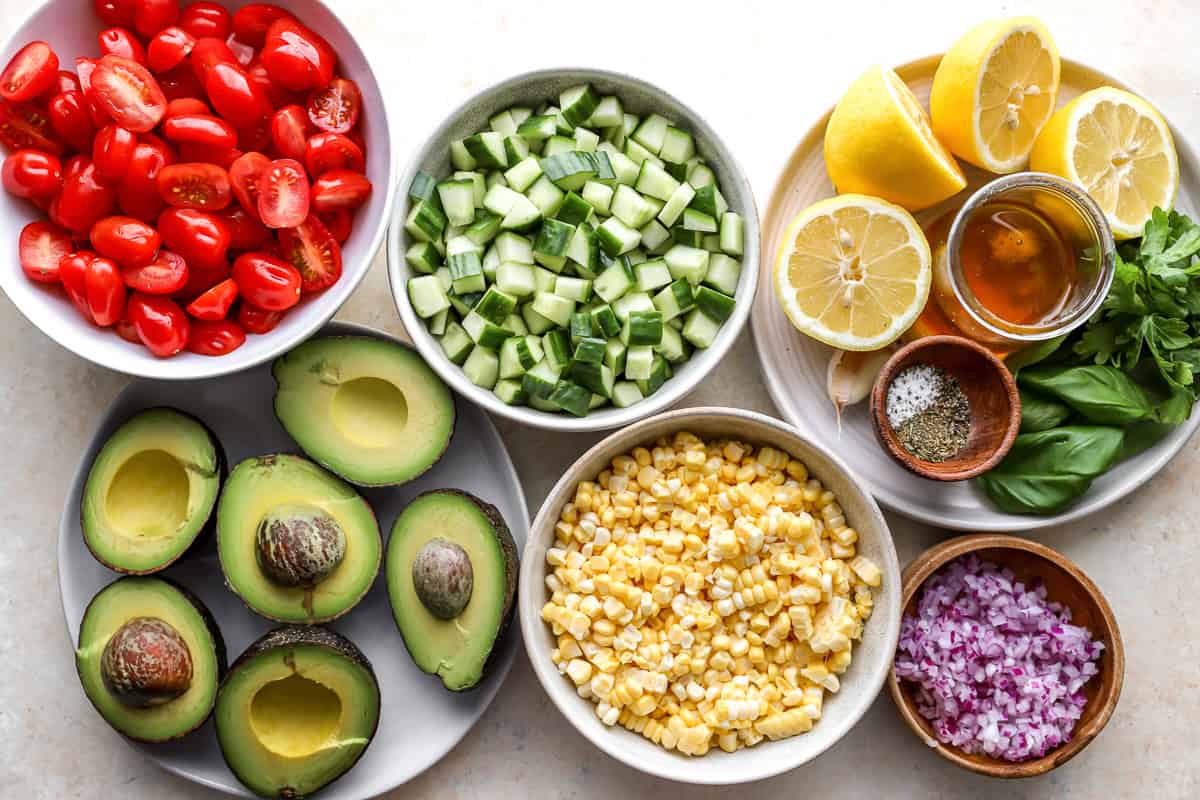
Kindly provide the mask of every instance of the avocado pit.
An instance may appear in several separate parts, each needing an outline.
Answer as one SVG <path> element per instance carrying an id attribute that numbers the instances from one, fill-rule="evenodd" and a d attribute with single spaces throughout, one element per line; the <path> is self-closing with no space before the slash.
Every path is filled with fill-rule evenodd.
<path id="1" fill-rule="evenodd" d="M 323 510 L 312 506 L 281 505 L 266 514 L 259 523 L 256 536 L 256 557 L 263 574 L 273 582 L 282 586 L 312 588 L 334 572 L 345 556 L 347 543 L 345 532 L 336 519 Z"/>
<path id="2" fill-rule="evenodd" d="M 424 544 L 417 553 L 412 565 L 412 576 L 414 589 L 419 599 L 429 612 L 439 619 L 448 620 L 459 616 L 469 603 L 473 588 L 474 577 L 471 561 L 465 549 L 460 545 L 442 538 L 433 538 Z"/>
<path id="3" fill-rule="evenodd" d="M 161 619 L 150 617 L 136 617 L 124 623 L 106 643 L 101 660 L 101 677 L 109 692 L 123 705 L 134 708 L 147 708 L 165 704 L 184 694 L 192 686 L 193 666 L 191 654 L 186 643 L 175 627 Z"/>

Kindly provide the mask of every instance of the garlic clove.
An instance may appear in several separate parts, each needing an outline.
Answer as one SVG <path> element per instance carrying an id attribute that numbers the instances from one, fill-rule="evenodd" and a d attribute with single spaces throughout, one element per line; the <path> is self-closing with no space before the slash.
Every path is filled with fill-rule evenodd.
<path id="1" fill-rule="evenodd" d="M 896 348 L 890 346 L 879 350 L 866 352 L 834 350 L 827 367 L 827 392 L 836 412 L 839 435 L 842 427 L 841 417 L 843 407 L 859 403 L 868 396 L 878 374 Z"/>

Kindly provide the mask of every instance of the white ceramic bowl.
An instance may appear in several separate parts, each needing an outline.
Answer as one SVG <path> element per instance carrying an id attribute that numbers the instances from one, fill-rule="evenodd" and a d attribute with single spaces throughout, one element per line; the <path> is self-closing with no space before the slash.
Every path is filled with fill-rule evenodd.
<path id="1" fill-rule="evenodd" d="M 58 287 L 35 283 L 24 276 L 16 256 L 19 231 L 28 223 L 44 216 L 24 201 L 0 191 L 0 241 L 11 257 L 0 261 L 0 286 L 25 317 L 59 344 L 91 362 L 124 373 L 148 378 L 174 380 L 199 379 L 236 372 L 272 359 L 318 331 L 330 319 L 364 277 L 382 240 L 391 209 L 397 174 L 384 98 L 367 58 L 333 8 L 318 0 L 274 0 L 329 40 L 339 58 L 338 73 L 356 81 L 362 91 L 364 110 L 361 124 L 368 148 L 367 173 L 374 187 L 369 201 L 356 214 L 354 231 L 343 247 L 343 276 L 332 288 L 305 300 L 286 315 L 278 327 L 267 335 L 249 335 L 245 344 L 228 356 L 208 357 L 185 352 L 167 359 L 158 359 L 143 347 L 124 341 L 113 332 L 99 329 L 85 321 Z M 6 63 L 27 42 L 40 39 L 51 43 L 65 69 L 73 68 L 75 56 L 98 54 L 96 35 L 104 27 L 91 11 L 92 4 L 83 0 L 47 0 L 36 5 L 23 22 L 12 29 L 0 53 L 0 64 Z M 238 0 L 218 0 L 232 10 L 244 4 Z"/>
<path id="2" fill-rule="evenodd" d="M 700 784 L 734 784 L 762 779 L 796 768 L 821 754 L 845 735 L 867 711 L 884 684 L 895 654 L 901 619 L 901 573 L 889 528 L 876 503 L 840 460 L 781 421 L 757 413 L 726 408 L 697 408 L 667 412 L 609 435 L 576 461 L 551 491 L 534 520 L 521 561 L 519 612 L 523 640 L 537 677 L 557 707 L 580 732 L 609 755 L 639 770 L 675 781 Z M 607 727 L 599 721 L 592 703 L 579 697 L 571 681 L 558 672 L 549 655 L 556 642 L 540 613 L 547 600 L 545 552 L 554 540 L 554 527 L 564 504 L 571 499 L 580 480 L 592 480 L 617 454 L 685 429 L 703 438 L 728 436 L 781 449 L 804 462 L 812 475 L 836 494 L 848 520 L 859 533 L 858 551 L 875 561 L 883 571 L 883 586 L 875 591 L 875 610 L 866 624 L 862 642 L 856 644 L 850 669 L 842 676 L 840 692 L 826 696 L 822 716 L 809 733 L 728 753 L 715 749 L 697 759 L 666 750 L 621 726 Z"/>
<path id="3" fill-rule="evenodd" d="M 459 393 L 493 413 L 539 428 L 562 431 L 595 431 L 621 427 L 670 407 L 694 389 L 730 349 L 748 318 L 758 281 L 759 225 L 752 189 L 732 153 L 699 114 L 660 88 L 625 74 L 589 68 L 558 68 L 520 74 L 488 88 L 457 108 L 442 122 L 411 161 L 397 189 L 402 201 L 397 203 L 388 237 L 388 273 L 393 296 L 408 334 L 429 364 Z M 711 347 L 695 351 L 689 361 L 675 368 L 673 377 L 651 396 L 628 408 L 605 407 L 578 418 L 565 414 L 545 412 L 524 406 L 508 406 L 490 391 L 474 385 L 458 366 L 448 360 L 422 320 L 414 313 L 405 287 L 413 272 L 403 256 L 410 242 L 403 224 L 409 209 L 407 190 L 419 169 L 439 179 L 450 174 L 449 144 L 487 127 L 490 116 L 513 105 L 536 106 L 556 98 L 563 89 L 589 82 L 602 94 L 617 94 L 626 110 L 641 115 L 655 110 L 694 134 L 697 151 L 715 171 L 719 186 L 731 209 L 744 216 L 745 249 L 734 314 L 724 323 Z"/>

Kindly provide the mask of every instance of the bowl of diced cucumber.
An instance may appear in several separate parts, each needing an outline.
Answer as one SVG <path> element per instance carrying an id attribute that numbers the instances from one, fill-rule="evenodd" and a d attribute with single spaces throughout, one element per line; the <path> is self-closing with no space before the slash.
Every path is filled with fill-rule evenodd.
<path id="1" fill-rule="evenodd" d="M 460 393 L 493 412 L 540 428 L 583 431 L 618 428 L 667 408 L 692 390 L 729 350 L 749 315 L 757 282 L 759 247 L 758 218 L 750 185 L 730 152 L 699 115 L 664 91 L 639 79 L 603 70 L 572 68 L 529 72 L 490 87 L 453 112 L 416 155 L 400 185 L 401 196 L 388 236 L 388 269 L 392 292 L 407 331 L 426 360 Z"/>

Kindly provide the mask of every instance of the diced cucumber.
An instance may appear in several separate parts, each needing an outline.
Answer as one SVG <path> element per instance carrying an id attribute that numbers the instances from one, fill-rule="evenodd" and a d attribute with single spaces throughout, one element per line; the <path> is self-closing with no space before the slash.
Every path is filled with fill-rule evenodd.
<path id="1" fill-rule="evenodd" d="M 687 175 L 687 182 L 698 190 L 706 186 L 715 184 L 716 180 L 715 175 L 711 169 L 701 161 L 697 160 L 689 169 Z"/>
<path id="2" fill-rule="evenodd" d="M 503 379 L 498 381 L 493 390 L 496 396 L 507 405 L 521 405 L 527 402 L 528 396 L 519 381 L 508 379 Z"/>
<path id="3" fill-rule="evenodd" d="M 504 168 L 508 166 L 502 135 L 494 131 L 485 131 L 463 139 L 463 144 L 477 165 L 486 169 Z"/>
<path id="4" fill-rule="evenodd" d="M 611 212 L 613 216 L 629 227 L 635 229 L 643 227 L 654 215 L 654 210 L 637 191 L 622 184 L 618 184 L 611 201 Z"/>
<path id="5" fill-rule="evenodd" d="M 610 304 L 627 293 L 630 289 L 634 287 L 636 278 L 631 267 L 619 258 L 603 271 L 593 284 L 593 290 L 597 296 Z"/>
<path id="6" fill-rule="evenodd" d="M 476 209 L 474 222 L 464 230 L 464 235 L 477 245 L 482 246 L 489 242 L 496 236 L 500 229 L 501 217 L 485 209 Z"/>
<path id="7" fill-rule="evenodd" d="M 534 311 L 531 303 L 526 303 L 520 307 L 522 317 L 530 333 L 534 335 L 540 335 L 553 328 L 555 323 Z"/>
<path id="8" fill-rule="evenodd" d="M 701 249 L 680 244 L 676 244 L 667 251 L 663 257 L 673 277 L 678 278 L 685 278 L 694 286 L 700 285 L 708 271 L 709 253 Z"/>
<path id="9" fill-rule="evenodd" d="M 549 292 L 539 292 L 534 295 L 532 306 L 534 311 L 561 327 L 567 326 L 575 305 L 574 301 Z"/>
<path id="10" fill-rule="evenodd" d="M 639 167 L 639 172 L 642 164 L 648 161 L 662 166 L 662 162 L 656 155 L 632 139 L 628 139 L 625 143 L 624 150 L 624 154 L 635 164 Z"/>
<path id="11" fill-rule="evenodd" d="M 570 241 L 574 234 L 575 230 L 573 226 L 557 219 L 547 219 L 543 223 L 534 242 L 533 251 L 535 259 L 538 255 L 556 257 L 565 257 Z"/>
<path id="12" fill-rule="evenodd" d="M 600 140 L 598 135 L 591 131 L 582 127 L 577 127 L 574 132 L 574 139 L 576 150 L 582 152 L 592 152 L 596 150 Z"/>
<path id="13" fill-rule="evenodd" d="M 418 242 L 436 243 L 440 241 L 448 221 L 444 213 L 433 201 L 418 201 L 413 206 L 405 222 L 405 230 Z M 472 204 L 472 220 L 473 218 L 473 202 Z"/>
<path id="14" fill-rule="evenodd" d="M 560 380 L 547 399 L 554 406 L 574 416 L 585 417 L 590 407 L 591 391 L 570 381 Z"/>
<path id="15" fill-rule="evenodd" d="M 586 123 L 589 127 L 600 128 L 605 128 L 622 125 L 623 120 L 623 110 L 619 99 L 614 96 L 607 96 L 600 99 Z"/>
<path id="16" fill-rule="evenodd" d="M 623 373 L 625 366 L 627 347 L 617 338 L 610 338 L 606 345 L 604 360 L 604 364 L 617 374 Z"/>
<path id="17" fill-rule="evenodd" d="M 689 311 L 694 305 L 694 298 L 691 284 L 684 278 L 678 278 L 652 298 L 654 306 L 663 316 L 664 320 L 669 321 Z"/>
<path id="18" fill-rule="evenodd" d="M 548 359 L 543 358 L 522 376 L 522 385 L 525 391 L 532 397 L 548 398 L 553 391 L 558 381 L 562 369 L 555 367 Z"/>
<path id="19" fill-rule="evenodd" d="M 462 326 L 474 343 L 490 349 L 498 349 L 513 333 L 500 325 L 491 322 L 472 310 L 464 317 Z"/>
<path id="20" fill-rule="evenodd" d="M 515 133 L 517 129 L 517 123 L 513 118 L 511 111 L 507 109 L 490 118 L 489 125 L 491 129 L 505 137 L 509 136 Z"/>
<path id="21" fill-rule="evenodd" d="M 466 148 L 463 140 L 456 140 L 451 143 L 450 148 L 450 159 L 453 167 L 457 170 L 473 170 L 476 166 L 476 162 Z"/>
<path id="22" fill-rule="evenodd" d="M 584 198 L 572 191 L 568 191 L 556 214 L 556 219 L 569 225 L 576 226 L 588 221 L 593 213 L 592 206 Z"/>
<path id="23" fill-rule="evenodd" d="M 517 298 L 494 287 L 489 287 L 474 307 L 474 311 L 485 319 L 498 325 L 503 325 L 508 317 L 515 310 L 517 303 Z"/>
<path id="24" fill-rule="evenodd" d="M 597 212 L 603 214 L 610 214 L 610 209 L 614 194 L 613 188 L 596 181 L 589 181 L 582 187 L 582 198 Z"/>
<path id="25" fill-rule="evenodd" d="M 695 293 L 694 298 L 696 307 L 718 323 L 726 321 L 733 312 L 735 305 L 735 300 L 731 297 L 706 286 L 701 286 Z"/>
<path id="26" fill-rule="evenodd" d="M 567 258 L 574 263 L 576 271 L 581 277 L 593 278 L 600 267 L 599 243 L 591 226 L 585 223 L 577 227 L 567 250 Z"/>
<path id="27" fill-rule="evenodd" d="M 524 264 L 534 264 L 531 240 L 525 237 L 511 232 L 502 232 L 495 239 L 494 247 L 500 262 L 512 262 Z"/>
<path id="28" fill-rule="evenodd" d="M 539 160 L 532 156 L 527 156 L 516 163 L 504 173 L 504 177 L 511 188 L 519 192 L 524 192 L 543 174 Z"/>
<path id="29" fill-rule="evenodd" d="M 622 323 L 629 318 L 630 314 L 637 311 L 658 311 L 649 295 L 643 292 L 629 292 L 612 303 L 613 311 Z"/>
<path id="30" fill-rule="evenodd" d="M 620 336 L 621 341 L 628 346 L 657 345 L 662 341 L 663 321 L 663 315 L 658 310 L 653 311 L 632 311 L 623 325 Z"/>
<path id="31" fill-rule="evenodd" d="M 616 184 L 616 174 L 607 153 L 603 152 L 592 152 L 587 154 L 592 161 L 596 171 L 596 181 L 612 186 Z"/>
<path id="32" fill-rule="evenodd" d="M 559 101 L 563 118 L 572 126 L 583 125 L 597 109 L 600 103 L 600 97 L 589 84 L 568 88 L 560 94 Z"/>
<path id="33" fill-rule="evenodd" d="M 547 139 L 543 147 L 542 156 L 545 158 L 575 151 L 575 143 L 573 138 L 569 138 L 561 135 L 556 135 Z"/>
<path id="34" fill-rule="evenodd" d="M 590 312 L 593 323 L 593 328 L 597 330 L 606 337 L 611 337 L 616 336 L 620 332 L 621 324 L 609 304 L 605 304 L 595 308 Z"/>
<path id="35" fill-rule="evenodd" d="M 710 183 L 698 188 L 689 207 L 706 215 L 716 220 L 721 219 L 728 209 L 727 204 L 716 185 Z"/>
<path id="36" fill-rule="evenodd" d="M 561 189 L 566 190 L 573 190 L 580 189 L 587 181 L 596 177 L 597 173 L 596 163 L 587 153 L 574 150 L 568 152 L 559 153 L 542 159 L 540 164 L 545 176 Z"/>
<path id="37" fill-rule="evenodd" d="M 503 217 L 507 215 L 517 201 L 522 198 L 522 194 L 509 187 L 497 184 L 488 189 L 485 194 L 482 203 L 483 207 L 495 214 Z"/>
<path id="38" fill-rule="evenodd" d="M 619 381 L 614 384 L 612 395 L 612 401 L 614 405 L 619 408 L 624 408 L 629 407 L 645 399 L 635 382 L 627 381 Z"/>
<path id="39" fill-rule="evenodd" d="M 454 256 L 469 252 L 473 252 L 478 255 L 482 255 L 483 247 L 464 235 L 456 233 L 457 229 L 448 229 L 446 233 L 446 258 L 448 259 Z"/>
<path id="40" fill-rule="evenodd" d="M 565 193 L 553 184 L 546 176 L 542 174 L 526 192 L 526 196 L 530 201 L 540 212 L 543 217 L 548 219 L 554 217 L 563 202 Z"/>
<path id="41" fill-rule="evenodd" d="M 468 180 L 472 182 L 474 204 L 476 208 L 482 207 L 482 203 L 487 187 L 486 183 L 487 177 L 482 173 L 475 171 L 457 171 L 450 177 L 456 181 Z"/>
<path id="42" fill-rule="evenodd" d="M 577 311 L 572 313 L 569 325 L 569 337 L 572 345 L 576 344 L 580 339 L 592 337 L 594 332 L 590 314 L 586 311 Z"/>
<path id="43" fill-rule="evenodd" d="M 472 350 L 462 366 L 464 373 L 469 380 L 476 385 L 489 390 L 493 388 L 498 380 L 499 360 L 496 351 L 477 345 Z"/>
<path id="44" fill-rule="evenodd" d="M 607 340 L 589 336 L 579 339 L 572 354 L 572 358 L 576 361 L 599 364 L 603 362 Z"/>
<path id="45" fill-rule="evenodd" d="M 512 336 L 524 336 L 528 334 L 529 330 L 522 317 L 518 314 L 514 312 L 505 319 L 501 326 L 512 334 Z"/>
<path id="46" fill-rule="evenodd" d="M 449 293 L 452 288 L 452 279 L 448 267 L 443 265 L 436 270 L 434 274 L 436 277 L 444 293 Z"/>
<path id="47" fill-rule="evenodd" d="M 590 298 L 592 287 L 592 281 L 585 279 L 575 278 L 559 275 L 556 279 L 554 294 L 578 302 L 585 302 Z"/>
<path id="48" fill-rule="evenodd" d="M 428 319 L 450 307 L 449 299 L 438 278 L 434 275 L 424 275 L 409 279 L 407 288 L 411 304 L 415 313 L 422 319 Z"/>
<path id="49" fill-rule="evenodd" d="M 721 252 L 720 243 L 720 239 L 718 234 L 704 234 L 701 243 L 701 248 L 713 253 L 717 253 Z"/>
<path id="50" fill-rule="evenodd" d="M 617 182 L 631 187 L 635 184 L 640 173 L 640 166 L 622 152 L 613 152 L 609 153 L 605 150 Z"/>
<path id="51" fill-rule="evenodd" d="M 698 308 L 688 314 L 681 332 L 684 339 L 699 348 L 706 348 L 712 344 L 721 327 L 721 323 L 713 319 Z"/>
<path id="52" fill-rule="evenodd" d="M 721 250 L 727 254 L 739 256 L 743 254 L 744 226 L 743 218 L 735 212 L 726 212 L 721 218 L 719 241 Z"/>
<path id="53" fill-rule="evenodd" d="M 532 149 L 529 143 L 522 138 L 516 135 L 511 135 L 504 138 L 504 145 L 506 160 L 510 165 L 515 165 L 531 156 Z M 502 177 L 507 181 L 507 173 Z M 492 175 L 500 175 L 500 173 L 492 173 Z"/>
<path id="54" fill-rule="evenodd" d="M 405 256 L 406 262 L 415 270 L 422 273 L 431 274 L 444 262 L 442 256 L 430 242 L 416 242 L 407 249 Z"/>
<path id="55" fill-rule="evenodd" d="M 710 255 L 708 267 L 703 283 L 727 295 L 735 295 L 740 278 L 741 266 L 740 262 L 723 253 L 714 253 Z"/>
<path id="56" fill-rule="evenodd" d="M 705 234 L 698 231 L 691 231 L 686 229 L 681 225 L 671 228 L 672 239 L 675 243 L 684 245 L 691 248 L 704 249 L 704 240 Z"/>
<path id="57" fill-rule="evenodd" d="M 636 130 L 632 133 L 632 137 L 636 142 L 655 154 L 659 153 L 663 144 L 667 129 L 671 126 L 671 121 L 656 113 L 651 113 L 639 124 Z"/>
<path id="58" fill-rule="evenodd" d="M 506 230 L 525 230 L 531 227 L 542 219 L 542 210 L 525 195 L 519 195 L 501 222 L 501 227 Z"/>
<path id="59" fill-rule="evenodd" d="M 453 312 L 449 309 L 445 309 L 427 320 L 428 328 L 430 333 L 435 336 L 440 336 L 444 334 Z"/>
<path id="60" fill-rule="evenodd" d="M 589 362 L 573 360 L 567 369 L 567 375 L 572 381 L 596 394 L 606 398 L 610 397 L 613 389 L 615 376 L 612 370 L 599 361 Z"/>
<path id="61" fill-rule="evenodd" d="M 716 233 L 718 229 L 718 225 L 716 219 L 708 215 L 693 208 L 689 208 L 684 210 L 682 217 L 682 224 L 685 230 L 697 231 L 703 233 Z"/>
<path id="62" fill-rule="evenodd" d="M 565 368 L 571 357 L 570 343 L 567 336 L 562 329 L 554 329 L 547 332 L 542 338 L 541 342 L 545 358 L 554 366 L 560 369 Z"/>
<path id="63" fill-rule="evenodd" d="M 475 345 L 471 338 L 460 324 L 452 321 L 447 324 L 446 331 L 438 341 L 448 359 L 457 365 L 462 365 Z"/>
<path id="64" fill-rule="evenodd" d="M 600 246 L 608 255 L 614 257 L 630 251 L 637 247 L 640 242 L 640 234 L 637 230 L 630 227 L 614 216 L 604 221 L 596 231 Z"/>
<path id="65" fill-rule="evenodd" d="M 654 393 L 664 384 L 671 374 L 670 366 L 662 355 L 656 353 L 652 363 L 649 377 L 637 381 L 637 385 L 645 397 Z"/>
<path id="66" fill-rule="evenodd" d="M 655 347 L 655 351 L 661 354 L 671 363 L 680 363 L 686 361 L 691 354 L 692 348 L 675 328 L 669 325 L 664 325 L 660 343 Z"/>
<path id="67" fill-rule="evenodd" d="M 557 277 L 556 273 L 552 271 L 539 266 L 534 266 L 534 277 L 535 291 L 540 292 L 553 292 Z"/>
<path id="68" fill-rule="evenodd" d="M 664 132 L 661 146 L 658 154 L 666 163 L 683 164 L 695 155 L 694 140 L 690 133 L 674 127 L 668 127 Z"/>
<path id="69" fill-rule="evenodd" d="M 507 182 L 502 172 L 496 171 L 494 172 L 489 172 L 484 180 L 484 184 L 483 188 L 484 192 L 488 189 L 495 185 L 508 186 Z M 480 194 L 477 186 L 477 198 Z M 482 202 L 481 197 L 478 202 Z"/>
<path id="70" fill-rule="evenodd" d="M 498 267 L 496 273 L 496 287 L 507 294 L 520 298 L 528 297 L 537 291 L 533 266 L 504 260 Z"/>
<path id="71" fill-rule="evenodd" d="M 516 134 L 528 142 L 541 142 L 554 136 L 556 132 L 556 122 L 554 116 L 543 115 L 541 116 L 532 116 L 519 124 L 516 130 Z"/>
<path id="72" fill-rule="evenodd" d="M 672 242 L 670 231 L 656 219 L 652 219 L 639 231 L 642 245 L 651 253 L 658 254 L 666 251 Z"/>
<path id="73" fill-rule="evenodd" d="M 674 178 L 661 166 L 647 160 L 642 163 L 640 171 L 635 187 L 639 192 L 659 199 L 665 202 L 669 199 L 679 186 L 679 182 Z"/>
<path id="74" fill-rule="evenodd" d="M 424 171 L 418 170 L 411 183 L 408 192 L 409 199 L 413 201 L 434 201 L 437 196 L 436 187 L 437 180 Z"/>
<path id="75" fill-rule="evenodd" d="M 470 313 L 474 306 L 482 297 L 482 293 L 476 292 L 462 295 L 449 294 L 449 301 L 454 312 L 461 317 Z"/>
<path id="76" fill-rule="evenodd" d="M 648 346 L 629 347 L 626 354 L 625 377 L 631 380 L 644 380 L 650 378 L 655 354 L 652 347 Z"/>
<path id="77" fill-rule="evenodd" d="M 650 292 L 671 283 L 673 279 L 665 262 L 660 259 L 656 259 L 638 264 L 634 267 L 638 288 L 644 292 Z"/>
<path id="78" fill-rule="evenodd" d="M 486 280 L 484 276 L 478 251 L 471 250 L 448 255 L 446 262 L 452 281 L 452 289 L 455 294 L 460 295 L 476 292 L 482 292 L 486 287 Z"/>
<path id="79" fill-rule="evenodd" d="M 664 161 L 664 168 L 672 177 L 679 181 L 686 182 L 686 175 L 688 167 L 687 163 L 674 163 Z"/>

